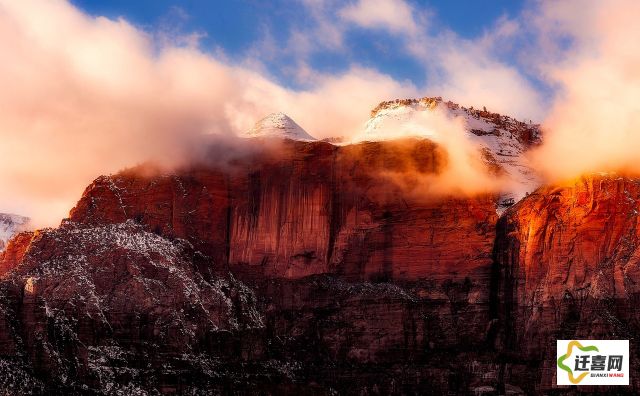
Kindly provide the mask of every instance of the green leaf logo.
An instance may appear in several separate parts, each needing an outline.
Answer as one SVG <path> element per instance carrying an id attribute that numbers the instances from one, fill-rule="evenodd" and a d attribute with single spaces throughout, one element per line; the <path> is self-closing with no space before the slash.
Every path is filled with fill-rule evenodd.
<path id="1" fill-rule="evenodd" d="M 573 384 L 578 384 L 583 378 L 587 376 L 588 372 L 582 373 L 576 377 L 574 375 L 572 371 L 568 366 L 564 364 L 564 360 L 566 360 L 571 354 L 574 346 L 584 352 L 594 351 L 599 352 L 598 348 L 595 346 L 583 346 L 577 341 L 571 340 L 568 345 L 566 354 L 559 357 L 557 361 L 558 367 L 568 372 L 569 381 Z"/>

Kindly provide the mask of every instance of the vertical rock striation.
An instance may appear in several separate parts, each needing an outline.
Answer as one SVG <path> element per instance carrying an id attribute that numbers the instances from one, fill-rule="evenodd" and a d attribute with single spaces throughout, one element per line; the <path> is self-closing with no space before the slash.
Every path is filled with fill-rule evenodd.
<path id="1" fill-rule="evenodd" d="M 640 314 L 638 307 L 640 273 L 639 269 L 640 247 L 639 220 L 640 180 L 614 175 L 591 175 L 565 184 L 541 188 L 510 209 L 498 223 L 496 245 L 494 249 L 496 282 L 493 286 L 496 314 L 503 322 L 503 347 L 521 364 L 513 370 L 535 384 L 540 392 L 555 386 L 555 339 L 634 339 L 639 330 L 638 321 Z M 632 373 L 633 389 L 638 389 L 638 372 Z M 632 360 L 640 358 L 632 342 Z M 531 363 L 540 369 L 532 373 L 529 368 Z"/>
<path id="2" fill-rule="evenodd" d="M 447 155 L 427 139 L 365 143 L 341 147 L 319 142 L 287 142 L 274 154 L 264 153 L 243 159 L 226 168 L 201 165 L 167 175 L 141 168 L 98 178 L 88 188 L 61 228 L 16 235 L 0 257 L 0 391 L 20 389 L 22 393 L 151 394 L 162 393 L 263 394 L 538 394 L 571 392 L 554 386 L 556 338 L 631 338 L 633 360 L 640 357 L 633 341 L 638 331 L 638 220 L 640 181 L 614 175 L 593 175 L 562 185 L 542 187 L 497 217 L 495 196 L 456 197 L 432 195 L 428 182 L 446 167 Z M 631 387 L 614 391 L 636 393 L 638 373 L 634 370 Z"/>

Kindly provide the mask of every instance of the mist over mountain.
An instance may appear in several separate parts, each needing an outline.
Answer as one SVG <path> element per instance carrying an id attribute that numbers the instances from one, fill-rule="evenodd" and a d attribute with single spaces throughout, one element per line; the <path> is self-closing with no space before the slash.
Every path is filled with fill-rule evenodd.
<path id="1" fill-rule="evenodd" d="M 615 174 L 593 174 L 562 184 L 544 185 L 526 156 L 545 140 L 539 126 L 487 111 L 468 108 L 437 98 L 384 101 L 373 110 L 362 136 L 351 142 L 332 143 L 316 140 L 282 112 L 259 121 L 240 144 L 254 144 L 255 151 L 234 151 L 211 140 L 201 160 L 169 171 L 146 164 L 93 180 L 59 227 L 15 234 L 0 256 L 0 347 L 0 389 L 35 394 L 66 393 L 112 394 L 263 392 L 273 394 L 377 392 L 402 395 L 399 388 L 422 393 L 482 394 L 488 392 L 527 394 L 557 390 L 551 376 L 542 375 L 555 361 L 555 339 L 559 333 L 568 338 L 631 337 L 636 331 L 637 259 L 640 180 Z M 462 160 L 479 180 L 492 180 L 469 189 L 452 187 Z M 635 370 L 630 393 L 638 387 Z M 466 147 L 463 157 L 454 151 Z"/>
<path id="2" fill-rule="evenodd" d="M 459 3 L 415 0 L 315 0 L 263 2 L 99 2 L 92 0 L 0 0 L 0 341 L 0 395 L 552 395 L 640 393 L 640 350 L 634 341 L 640 329 L 640 169 L 637 159 L 640 124 L 639 2 L 629 0 L 597 1 Z M 630 385 L 561 385 L 562 377 L 579 384 L 582 379 L 607 378 L 597 364 L 581 371 L 570 356 L 577 340 L 627 340 L 631 346 L 624 358 L 630 369 L 608 366 L 610 376 Z M 556 347 L 558 339 L 570 343 L 566 355 Z M 573 354 L 598 349 L 593 344 Z"/>

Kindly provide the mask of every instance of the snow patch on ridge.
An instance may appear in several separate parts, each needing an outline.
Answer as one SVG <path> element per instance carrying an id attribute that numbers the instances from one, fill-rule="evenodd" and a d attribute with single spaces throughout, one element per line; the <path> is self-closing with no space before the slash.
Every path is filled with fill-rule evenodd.
<path id="1" fill-rule="evenodd" d="M 0 252 L 5 248 L 6 244 L 9 240 L 14 235 L 22 231 L 26 231 L 29 227 L 30 219 L 27 217 L 17 215 L 0 213 Z"/>
<path id="2" fill-rule="evenodd" d="M 517 201 L 537 188 L 541 182 L 540 178 L 534 170 L 525 155 L 527 150 L 541 141 L 539 125 L 519 121 L 509 117 L 487 111 L 464 107 L 449 101 L 445 102 L 440 97 L 418 99 L 408 99 L 383 102 L 373 110 L 362 134 L 354 139 L 353 143 L 364 141 L 381 141 L 408 138 L 430 139 L 436 142 L 442 141 L 447 130 L 442 125 L 442 115 L 454 122 L 462 122 L 467 140 L 476 146 L 485 161 L 498 166 L 505 172 L 510 186 L 501 194 L 500 202 Z M 506 209 L 506 205 L 499 205 L 498 214 Z"/>
<path id="3" fill-rule="evenodd" d="M 317 141 L 317 139 L 310 135 L 294 121 L 285 114 L 281 112 L 277 112 L 269 115 L 256 123 L 254 127 L 245 134 L 244 137 L 251 138 L 258 137 L 277 138 L 281 138 L 300 141 L 305 141 L 309 142 L 313 141 Z"/>

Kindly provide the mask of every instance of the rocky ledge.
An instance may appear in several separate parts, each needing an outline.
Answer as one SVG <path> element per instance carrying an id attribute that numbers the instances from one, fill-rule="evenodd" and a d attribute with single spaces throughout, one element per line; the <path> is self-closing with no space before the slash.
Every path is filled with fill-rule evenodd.
<path id="1" fill-rule="evenodd" d="M 17 235 L 0 257 L 0 393 L 47 394 L 562 394 L 573 390 L 555 386 L 555 338 L 630 338 L 632 359 L 640 358 L 633 335 L 638 334 L 638 219 L 640 180 L 614 175 L 593 175 L 566 184 L 540 188 L 498 217 L 495 210 L 498 196 L 426 196 L 411 188 L 412 175 L 436 176 L 447 159 L 437 146 L 427 141 L 369 143 L 340 147 L 324 143 L 289 142 L 279 156 L 257 156 L 228 168 L 198 166 L 167 175 L 137 169 L 95 179 L 61 227 Z M 638 393 L 640 373 L 633 369 L 631 386 L 614 392 Z"/>

